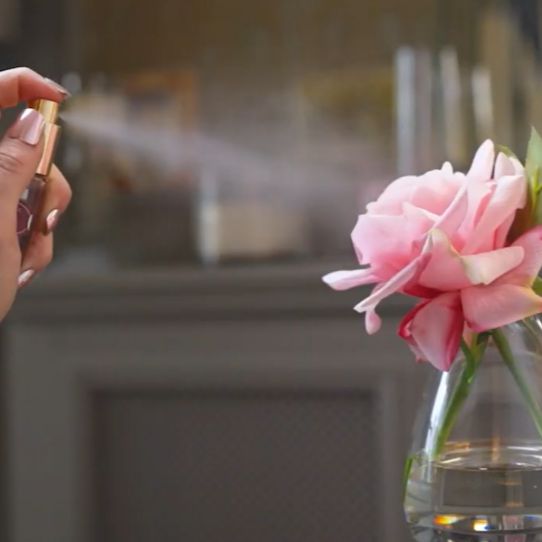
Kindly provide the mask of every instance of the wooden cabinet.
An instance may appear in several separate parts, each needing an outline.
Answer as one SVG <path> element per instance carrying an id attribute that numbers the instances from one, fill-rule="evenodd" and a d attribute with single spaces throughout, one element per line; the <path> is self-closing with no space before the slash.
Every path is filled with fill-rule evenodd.
<path id="1" fill-rule="evenodd" d="M 401 519 L 401 471 L 424 369 L 415 366 L 405 346 L 394 338 L 394 326 L 405 307 L 400 300 L 387 304 L 384 331 L 371 339 L 364 335 L 361 318 L 348 309 L 363 292 L 336 295 L 321 284 L 318 277 L 329 267 L 282 267 L 137 274 L 72 281 L 66 278 L 44 280 L 22 297 L 5 329 L 5 395 L 7 411 L 7 489 L 10 542 L 143 542 L 243 540 L 250 541 L 408 541 Z"/>

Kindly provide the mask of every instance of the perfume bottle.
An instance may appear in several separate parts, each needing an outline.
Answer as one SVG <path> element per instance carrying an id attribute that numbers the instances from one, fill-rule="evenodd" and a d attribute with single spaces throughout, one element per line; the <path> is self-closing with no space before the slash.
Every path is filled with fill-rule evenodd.
<path id="1" fill-rule="evenodd" d="M 17 211 L 17 234 L 21 251 L 24 256 L 36 226 L 41 210 L 44 192 L 51 169 L 60 133 L 60 128 L 57 123 L 59 110 L 59 104 L 49 100 L 37 100 L 30 103 L 29 107 L 35 109 L 41 113 L 45 120 L 43 154 L 34 177 L 20 199 Z"/>

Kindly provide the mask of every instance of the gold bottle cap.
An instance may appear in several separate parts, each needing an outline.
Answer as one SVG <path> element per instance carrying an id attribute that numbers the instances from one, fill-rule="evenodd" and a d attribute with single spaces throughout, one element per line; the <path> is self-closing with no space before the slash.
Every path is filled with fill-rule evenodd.
<path id="1" fill-rule="evenodd" d="M 40 176 L 47 178 L 50 172 L 52 166 L 57 145 L 60 133 L 60 128 L 57 124 L 59 113 L 59 104 L 53 101 L 42 99 L 29 102 L 29 107 L 38 111 L 45 118 L 44 139 L 44 151 L 36 172 Z"/>
<path id="2" fill-rule="evenodd" d="M 47 123 L 56 124 L 58 120 L 59 112 L 59 104 L 53 101 L 49 100 L 42 99 L 38 99 L 30 102 L 29 107 L 38 111 L 44 118 Z"/>

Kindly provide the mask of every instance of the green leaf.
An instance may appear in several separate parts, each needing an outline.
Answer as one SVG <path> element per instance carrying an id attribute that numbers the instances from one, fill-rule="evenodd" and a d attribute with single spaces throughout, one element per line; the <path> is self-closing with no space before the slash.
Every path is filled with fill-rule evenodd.
<path id="1" fill-rule="evenodd" d="M 535 195 L 533 199 L 534 200 L 533 211 L 533 221 L 532 225 L 537 225 L 542 224 L 542 199 L 540 196 L 540 186 L 537 190 Z"/>
<path id="2" fill-rule="evenodd" d="M 525 164 L 525 169 L 528 185 L 527 203 L 525 207 L 517 212 L 516 217 L 509 234 L 509 240 L 513 241 L 530 228 L 535 225 L 542 224 L 542 198 L 538 198 L 542 188 L 541 180 L 542 162 L 542 138 L 533 126 L 528 146 Z"/>
<path id="3" fill-rule="evenodd" d="M 539 182 L 540 172 L 542 168 L 542 138 L 535 128 L 533 127 L 531 131 L 531 136 L 528 145 L 525 166 L 526 173 L 534 195 L 537 193 L 539 186 Z"/>
<path id="4" fill-rule="evenodd" d="M 411 471 L 415 457 L 414 455 L 411 455 L 406 459 L 403 472 L 403 500 L 405 499 L 407 490 L 407 487 Z"/>
<path id="5" fill-rule="evenodd" d="M 487 343 L 487 335 L 483 334 L 478 337 L 473 337 L 474 341 L 472 347 L 467 344 L 465 340 L 461 340 L 461 347 L 464 357 L 464 361 L 459 379 L 446 405 L 442 422 L 432 446 L 432 458 L 435 459 L 442 453 L 465 401 L 468 397 L 469 391 L 477 373 L 477 369 L 485 351 Z"/>
<path id="6" fill-rule="evenodd" d="M 529 171 L 530 164 L 535 164 L 538 166 L 542 165 L 542 138 L 536 129 L 532 126 L 531 131 L 530 139 L 528 143 L 526 161 L 526 166 Z"/>
<path id="7" fill-rule="evenodd" d="M 536 294 L 540 296 L 542 295 L 542 280 L 541 278 L 537 276 L 532 286 L 533 289 Z"/>

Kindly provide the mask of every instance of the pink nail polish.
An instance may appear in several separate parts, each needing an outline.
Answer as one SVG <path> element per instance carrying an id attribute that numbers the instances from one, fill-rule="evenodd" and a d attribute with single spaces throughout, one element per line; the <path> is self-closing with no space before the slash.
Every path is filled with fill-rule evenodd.
<path id="1" fill-rule="evenodd" d="M 53 80 L 48 78 L 44 78 L 46 82 L 56 90 L 66 97 L 66 98 L 71 97 L 71 93 L 65 88 L 55 81 Z"/>
<path id="2" fill-rule="evenodd" d="M 45 121 L 42 115 L 34 109 L 29 108 L 22 112 L 18 119 L 9 131 L 8 135 L 13 138 L 19 139 L 24 142 L 35 147 L 40 142 L 43 132 L 45 124 Z"/>
<path id="3" fill-rule="evenodd" d="M 31 269 L 25 271 L 19 276 L 18 283 L 18 287 L 21 288 L 27 285 L 35 275 L 35 271 Z"/>
<path id="4" fill-rule="evenodd" d="M 53 232 L 57 225 L 59 220 L 60 214 L 58 209 L 54 209 L 47 215 L 46 222 L 46 229 L 45 234 L 49 234 Z"/>

